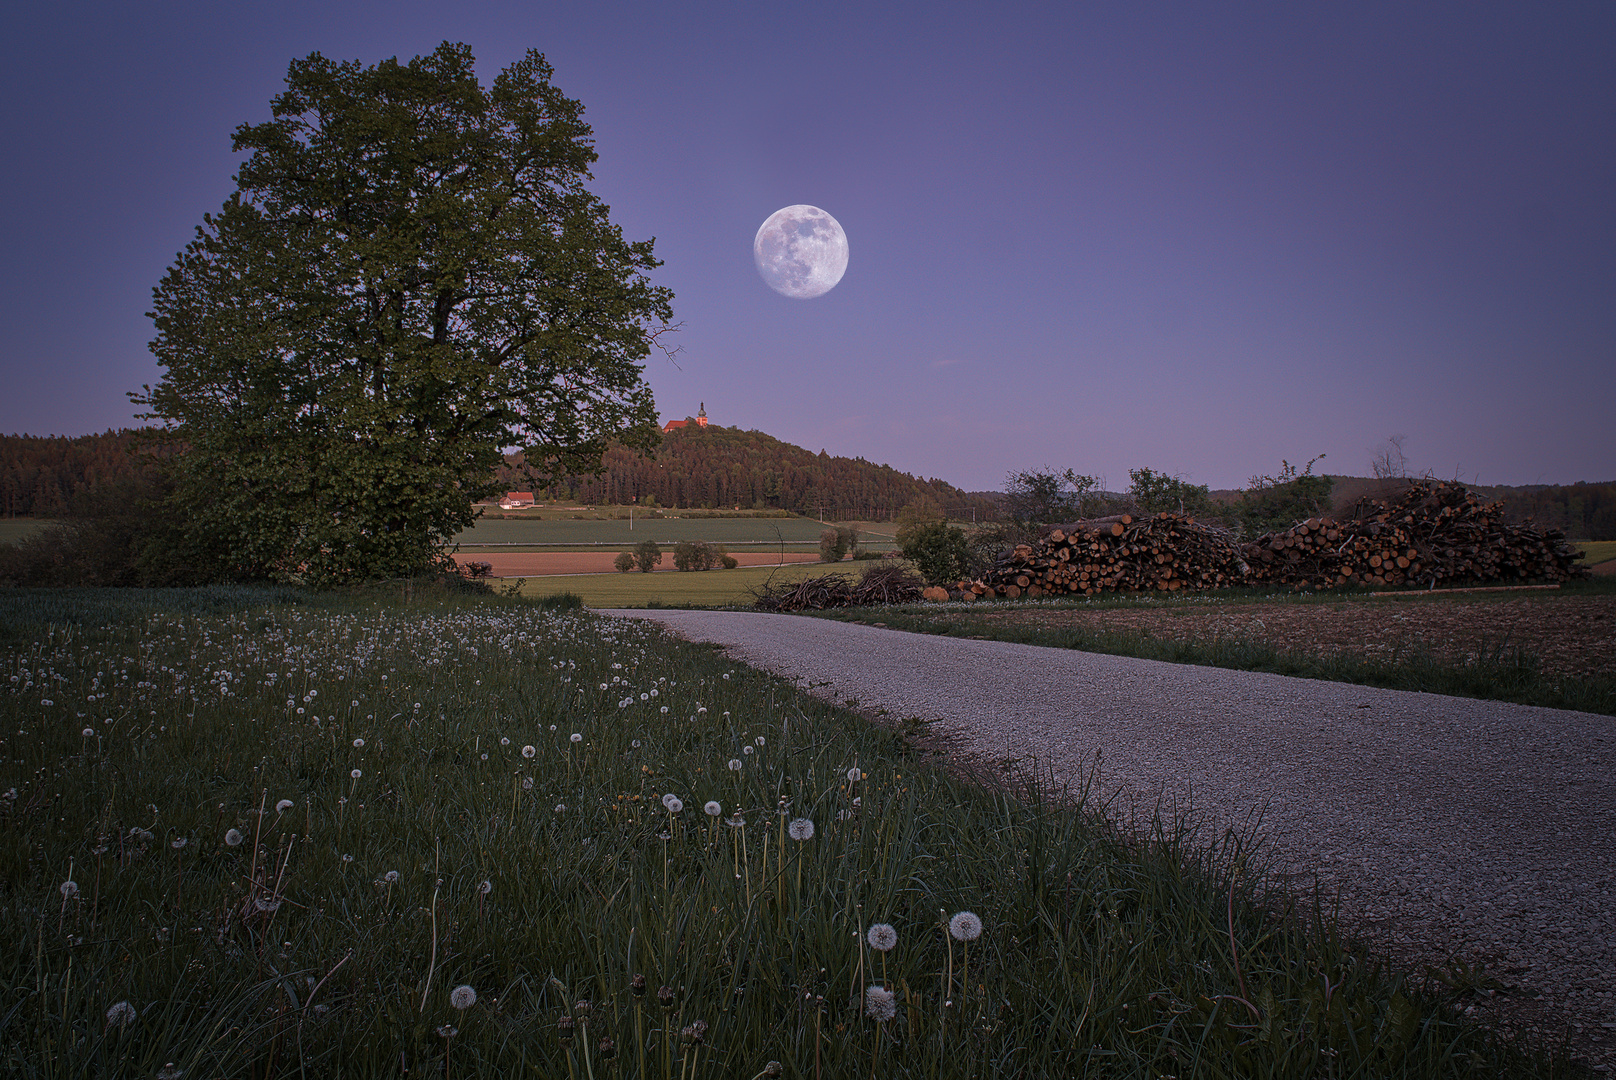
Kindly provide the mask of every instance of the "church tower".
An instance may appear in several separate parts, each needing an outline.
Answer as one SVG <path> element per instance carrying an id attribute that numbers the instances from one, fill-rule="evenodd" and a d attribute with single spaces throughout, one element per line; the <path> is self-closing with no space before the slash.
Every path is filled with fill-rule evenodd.
<path id="1" fill-rule="evenodd" d="M 705 410 L 704 402 L 701 402 L 699 410 L 696 419 L 698 426 L 705 428 L 708 424 L 708 419 Z"/>

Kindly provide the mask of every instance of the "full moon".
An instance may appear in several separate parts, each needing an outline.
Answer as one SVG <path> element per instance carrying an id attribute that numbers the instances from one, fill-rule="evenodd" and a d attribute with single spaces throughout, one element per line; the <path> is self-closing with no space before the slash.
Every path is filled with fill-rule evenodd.
<path id="1" fill-rule="evenodd" d="M 837 285 L 845 273 L 849 251 L 846 235 L 837 220 L 819 207 L 799 203 L 776 211 L 760 227 L 754 240 L 754 258 L 759 274 L 772 289 L 788 297 L 806 299 L 821 296 Z"/>

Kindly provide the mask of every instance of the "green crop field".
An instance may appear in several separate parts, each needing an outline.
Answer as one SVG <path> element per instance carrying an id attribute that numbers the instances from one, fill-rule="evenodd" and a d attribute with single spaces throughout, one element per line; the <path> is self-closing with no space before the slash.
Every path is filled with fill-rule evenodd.
<path id="1" fill-rule="evenodd" d="M 525 518 L 484 519 L 455 537 L 462 548 L 485 544 L 556 544 L 628 547 L 648 539 L 667 545 L 681 541 L 703 540 L 712 543 L 754 546 L 780 542 L 817 545 L 821 533 L 830 526 L 810 518 L 648 518 L 637 515 L 632 523 L 628 520 L 586 520 Z M 890 543 L 890 537 L 879 538 Z"/>
<path id="2" fill-rule="evenodd" d="M 746 567 L 730 570 L 551 576 L 526 579 L 520 588 L 522 596 L 543 597 L 568 592 L 580 596 L 589 608 L 633 608 L 651 605 L 709 607 L 750 604 L 752 590 L 767 581 L 795 581 L 832 572 L 856 576 L 873 563 L 844 563 L 839 565 L 803 563 L 774 567 Z"/>
<path id="3" fill-rule="evenodd" d="M 17 544 L 43 529 L 58 523 L 52 520 L 24 518 L 0 518 L 0 544 Z"/>

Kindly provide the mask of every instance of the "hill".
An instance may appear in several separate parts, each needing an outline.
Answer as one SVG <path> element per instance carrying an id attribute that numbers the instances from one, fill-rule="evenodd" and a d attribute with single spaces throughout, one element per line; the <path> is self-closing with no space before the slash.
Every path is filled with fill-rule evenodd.
<path id="1" fill-rule="evenodd" d="M 624 504 L 637 500 L 643 505 L 689 508 L 782 508 L 842 520 L 891 520 L 912 503 L 934 505 L 956 519 L 992 516 L 993 503 L 938 479 L 924 479 L 863 459 L 815 453 L 760 432 L 712 424 L 702 427 L 693 424 L 667 433 L 654 457 L 647 459 L 619 446 L 607 450 L 602 476 L 573 478 L 549 489 L 547 497 L 589 504 Z M 511 454 L 500 478 L 511 489 L 525 487 L 521 456 Z"/>

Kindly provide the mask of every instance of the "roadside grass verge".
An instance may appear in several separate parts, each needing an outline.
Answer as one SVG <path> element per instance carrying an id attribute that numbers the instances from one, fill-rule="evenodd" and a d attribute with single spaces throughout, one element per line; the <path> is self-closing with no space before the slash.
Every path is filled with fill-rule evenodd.
<path id="1" fill-rule="evenodd" d="M 1325 906 L 1267 891 L 1259 851 L 1158 820 L 1131 839 L 1077 792 L 1011 792 L 972 786 L 924 760 L 902 735 L 646 625 L 495 597 L 271 596 L 263 603 L 205 589 L 194 594 L 63 593 L 74 619 L 5 649 L 0 706 L 0 972 L 0 1072 L 13 1077 L 563 1076 L 757 1077 L 775 1060 L 790 1077 L 1542 1077 L 1579 1075 L 1563 1060 L 1473 1026 L 1455 992 L 1405 978 L 1345 943 Z M 0 625 L 40 626 L 35 598 L 0 592 Z"/>
<path id="2" fill-rule="evenodd" d="M 1469 663 L 1454 663 L 1415 648 L 1384 659 L 1343 652 L 1318 655 L 1237 636 L 1175 641 L 1137 631 L 1019 625 L 983 617 L 986 612 L 1036 608 L 1059 611 L 1240 603 L 1425 602 L 1376 600 L 1361 594 L 1276 594 L 1253 590 L 1232 590 L 1170 598 L 1115 596 L 1085 600 L 976 602 L 877 608 L 852 608 L 810 613 L 818 617 L 869 624 L 879 622 L 892 629 L 949 636 L 991 640 L 1375 686 L 1616 715 L 1616 677 L 1573 677 L 1545 674 L 1537 657 L 1505 643 L 1483 650 Z M 1616 580 L 1606 578 L 1569 585 L 1562 592 L 1574 595 L 1609 595 L 1616 592 Z M 1482 614 L 1489 596 L 1514 597 L 1524 594 L 1469 594 L 1477 599 L 1446 598 L 1441 602 L 1475 604 Z"/>

